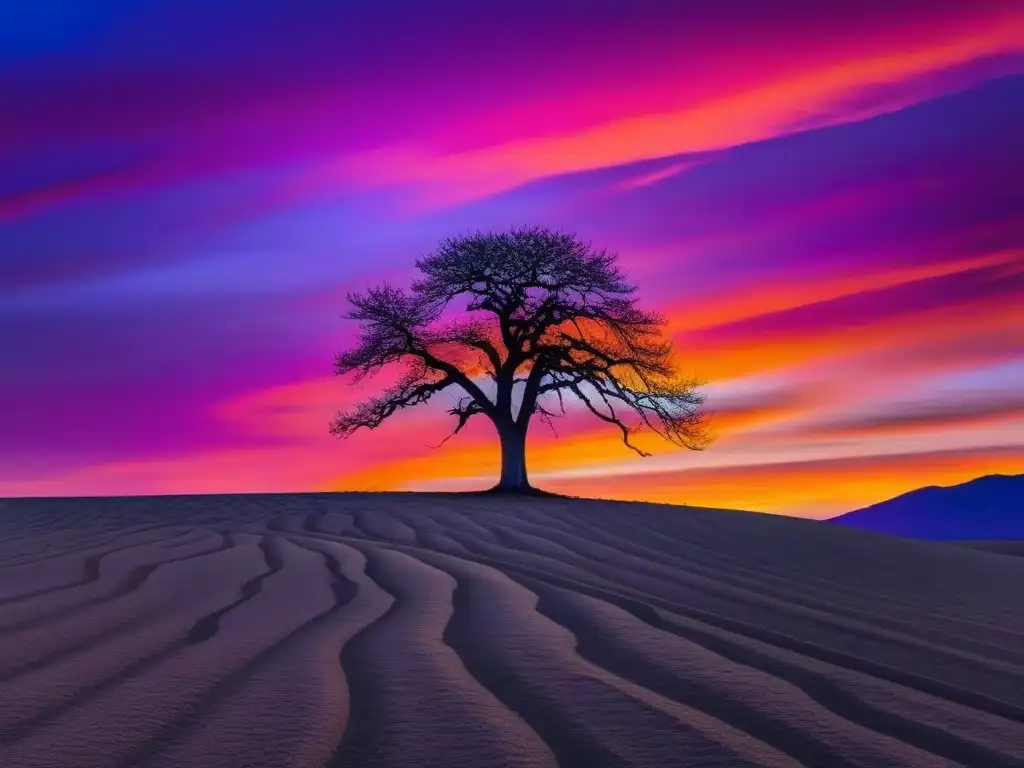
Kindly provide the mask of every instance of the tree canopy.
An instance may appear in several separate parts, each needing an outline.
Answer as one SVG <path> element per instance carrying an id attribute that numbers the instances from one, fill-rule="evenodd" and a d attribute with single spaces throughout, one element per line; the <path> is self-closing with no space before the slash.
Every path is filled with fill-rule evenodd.
<path id="1" fill-rule="evenodd" d="M 649 429 L 677 446 L 699 451 L 709 443 L 698 383 L 678 374 L 672 343 L 664 336 L 664 318 L 637 305 L 637 287 L 627 279 L 614 253 L 595 249 L 574 235 L 541 228 L 525 228 L 503 233 L 480 233 L 445 239 L 435 251 L 415 261 L 419 275 L 408 290 L 386 284 L 347 296 L 352 309 L 344 316 L 361 324 L 358 344 L 336 356 L 335 371 L 359 381 L 398 364 L 402 372 L 396 384 L 340 414 L 331 423 L 331 433 L 346 438 L 361 428 L 375 429 L 399 410 L 425 403 L 440 392 L 451 390 L 461 393 L 448 413 L 455 418 L 454 436 L 473 418 L 482 414 L 494 424 L 502 446 L 502 475 L 498 489 L 529 489 L 525 463 L 525 437 L 533 416 L 547 422 L 566 413 L 571 400 L 620 432 L 624 444 L 641 455 L 649 455 L 630 439 L 638 429 Z"/>

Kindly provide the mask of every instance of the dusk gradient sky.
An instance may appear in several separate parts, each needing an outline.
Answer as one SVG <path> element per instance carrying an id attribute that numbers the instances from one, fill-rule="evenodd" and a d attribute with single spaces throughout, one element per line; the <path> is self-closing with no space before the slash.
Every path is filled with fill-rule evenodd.
<path id="1" fill-rule="evenodd" d="M 1024 6 L 1014 1 L 596 0 L 498 2 L 269 0 L 37 0 L 0 5 L 0 496 L 484 487 L 497 475 L 497 442 L 483 421 L 435 450 L 452 426 L 447 396 L 342 443 L 326 434 L 331 414 L 376 389 L 332 378 L 332 355 L 350 342 L 356 329 L 340 319 L 346 291 L 387 280 L 408 282 L 413 260 L 449 234 L 536 224 L 568 230 L 620 254 L 646 305 L 663 312 L 688 370 L 705 381 L 717 442 L 700 454 L 645 440 L 655 456 L 638 458 L 604 425 L 573 412 L 551 431 L 538 422 L 531 430 L 528 459 L 535 484 L 575 494 L 744 508 L 825 518 L 924 485 L 1024 469 Z"/>

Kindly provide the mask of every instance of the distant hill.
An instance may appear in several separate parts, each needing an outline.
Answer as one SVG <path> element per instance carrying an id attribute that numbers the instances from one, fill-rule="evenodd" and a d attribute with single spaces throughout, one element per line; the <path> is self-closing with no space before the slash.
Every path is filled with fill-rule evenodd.
<path id="1" fill-rule="evenodd" d="M 947 487 L 932 486 L 919 489 L 865 508 L 835 517 L 825 522 L 913 538 L 936 540 L 1024 540 L 1024 474 L 1012 475 L 989 475 L 959 485 Z"/>

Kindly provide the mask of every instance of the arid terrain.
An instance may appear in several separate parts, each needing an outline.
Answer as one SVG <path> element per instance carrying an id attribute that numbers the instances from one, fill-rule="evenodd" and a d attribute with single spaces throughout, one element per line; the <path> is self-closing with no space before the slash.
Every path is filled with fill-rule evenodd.
<path id="1" fill-rule="evenodd" d="M 0 501 L 0 763 L 6 768 L 240 766 L 853 766 L 1010 768 L 1024 763 L 1024 558 L 952 544 L 914 541 L 814 522 L 746 513 L 596 501 L 409 494 L 296 495 Z"/>

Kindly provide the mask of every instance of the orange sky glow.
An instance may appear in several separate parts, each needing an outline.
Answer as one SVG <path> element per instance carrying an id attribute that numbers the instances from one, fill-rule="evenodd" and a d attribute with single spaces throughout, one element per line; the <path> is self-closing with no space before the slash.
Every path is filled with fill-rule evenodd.
<path id="1" fill-rule="evenodd" d="M 575 30 L 561 52 L 540 48 L 524 62 L 514 30 L 474 53 L 476 65 L 441 55 L 448 31 L 409 28 L 406 46 L 335 45 L 320 54 L 292 49 L 267 22 L 224 61 L 211 59 L 205 84 L 190 80 L 178 45 L 148 52 L 165 67 L 143 64 L 143 16 L 111 30 L 94 67 L 71 67 L 79 49 L 24 51 L 10 82 L 27 73 L 13 116 L 0 137 L 27 158 L 60 157 L 79 172 L 53 175 L 44 161 L 9 167 L 13 187 L 0 189 L 0 246 L 12 259 L 0 268 L 0 322 L 20 331 L 0 343 L 12 372 L 0 386 L 0 496 L 322 490 L 438 490 L 488 487 L 498 474 L 498 448 L 490 426 L 477 422 L 438 449 L 451 426 L 448 395 L 341 443 L 325 433 L 332 414 L 383 386 L 387 377 L 353 386 L 330 377 L 332 354 L 351 342 L 353 330 L 339 320 L 345 292 L 388 280 L 408 282 L 412 261 L 449 234 L 534 223 L 573 231 L 620 254 L 646 305 L 663 313 L 683 372 L 705 382 L 714 443 L 701 453 L 678 450 L 649 435 L 637 441 L 654 456 L 641 459 L 622 445 L 617 433 L 573 410 L 554 427 L 533 423 L 527 448 L 531 477 L 542 488 L 572 494 L 827 517 L 924 485 L 957 483 L 988 472 L 1024 472 L 1024 153 L 1024 12 L 1017 2 L 866 5 L 807 14 L 785 2 L 778 18 L 742 2 L 747 23 L 710 9 L 649 20 L 551 12 L 551 28 Z M 361 35 L 390 29 L 368 9 Z M 75 42 L 85 52 L 100 38 Z"/>

